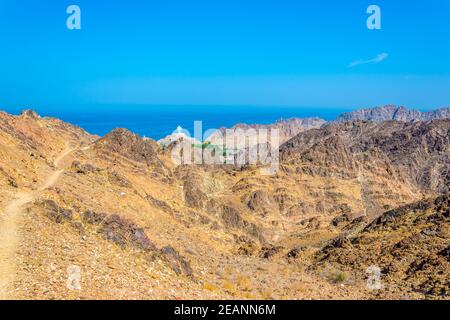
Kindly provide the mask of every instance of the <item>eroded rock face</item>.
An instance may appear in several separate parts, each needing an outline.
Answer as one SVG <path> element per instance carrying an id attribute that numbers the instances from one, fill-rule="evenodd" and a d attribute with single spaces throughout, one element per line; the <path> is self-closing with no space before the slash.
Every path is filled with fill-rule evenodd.
<path id="1" fill-rule="evenodd" d="M 260 190 L 253 192 L 249 197 L 247 203 L 247 207 L 252 210 L 254 211 L 258 211 L 263 212 L 272 206 L 274 201 L 266 192 L 262 190 Z"/>
<path id="2" fill-rule="evenodd" d="M 274 288 L 281 296 L 291 290 L 286 296 L 297 298 L 300 291 L 289 289 L 293 277 L 288 262 L 304 266 L 330 264 L 364 280 L 366 267 L 376 264 L 382 269 L 384 283 L 400 290 L 394 297 L 402 297 L 405 292 L 418 292 L 427 297 L 448 297 L 449 230 L 448 223 L 449 216 L 448 201 L 445 197 L 398 208 L 399 204 L 415 201 L 398 197 L 386 181 L 398 181 L 397 186 L 418 199 L 429 192 L 416 191 L 417 186 L 429 186 L 433 191 L 448 182 L 448 164 L 442 154 L 447 153 L 445 124 L 387 124 L 353 123 L 333 129 L 327 127 L 308 134 L 280 166 L 280 174 L 264 178 L 252 167 L 237 169 L 224 166 L 191 166 L 182 170 L 169 165 L 160 172 L 173 176 L 165 181 L 146 177 L 152 172 L 156 172 L 150 154 L 130 147 L 132 158 L 128 153 L 118 154 L 120 148 L 84 148 L 84 144 L 66 159 L 77 160 L 61 177 L 56 186 L 42 192 L 40 196 L 56 199 L 42 207 L 32 207 L 27 213 L 31 221 L 43 222 L 29 236 L 62 243 L 69 237 L 78 251 L 85 261 L 89 261 L 89 255 L 97 249 L 103 250 L 105 258 L 113 259 L 115 268 L 119 267 L 118 277 L 137 275 L 138 280 L 145 278 L 149 263 L 157 271 L 151 274 L 164 282 L 164 288 L 188 279 L 193 274 L 190 262 L 181 253 L 195 256 L 195 266 L 211 270 L 219 266 L 254 275 L 255 292 L 262 286 Z M 33 170 L 44 168 L 35 175 L 37 183 L 45 179 L 45 174 L 55 169 L 52 162 L 64 143 L 43 153 L 39 144 L 44 140 L 40 127 L 59 130 L 54 122 L 26 117 L 11 120 L 4 126 L 0 112 L 0 156 L 1 160 L 0 181 L 7 196 L 20 191 L 7 186 L 11 176 L 20 188 L 32 188 Z M 337 286 L 332 288 L 320 276 L 312 278 L 323 291 L 315 297 L 342 297 L 354 289 Z M 9 141 L 19 141 L 17 150 L 26 150 L 18 158 L 8 150 Z M 209 272 L 198 272 L 199 283 L 219 280 Z M 151 232 L 128 218 L 142 212 L 140 220 L 151 226 Z M 380 220 L 375 220 L 368 212 L 369 205 L 383 211 Z M 312 261 L 315 251 L 338 233 L 342 234 L 328 243 Z M 101 212 L 107 208 L 120 208 L 120 215 Z M 31 132 L 30 139 L 36 149 L 32 149 L 22 138 Z M 30 170 L 23 171 L 13 165 L 25 163 Z M 393 200 L 378 204 L 373 200 L 388 197 Z M 65 266 L 65 255 L 61 254 L 56 262 Z M 265 267 L 275 266 L 281 272 L 269 272 Z M 376 188 L 372 187 L 379 177 L 384 179 Z M 69 140 L 72 147 L 78 147 L 78 140 Z M 23 127 L 22 131 L 15 129 L 14 120 Z M 28 240 L 32 249 L 39 247 L 35 242 Z M 151 286 L 144 287 L 135 284 L 140 292 Z M 109 274 L 104 269 L 93 275 Z M 166 161 L 165 155 L 159 152 L 157 156 Z M 46 285 L 48 278 L 44 276 L 42 284 Z M 167 247 L 154 246 L 153 241 Z M 358 297 L 368 297 L 359 291 Z M 142 265 L 135 265 L 137 259 Z M 36 260 L 31 250 L 32 260 Z"/>
<path id="3" fill-rule="evenodd" d="M 174 272 L 178 275 L 182 275 L 193 278 L 193 271 L 190 265 L 173 247 L 168 246 L 161 249 L 161 253 L 163 257 L 169 264 L 169 265 Z"/>
<path id="4" fill-rule="evenodd" d="M 89 224 L 98 225 L 104 221 L 107 216 L 107 214 L 103 213 L 97 213 L 93 211 L 89 210 L 83 213 L 83 219 Z"/>
<path id="5" fill-rule="evenodd" d="M 284 247 L 278 246 L 264 246 L 261 250 L 260 254 L 260 258 L 265 259 L 269 259 L 279 253 L 283 248 Z"/>
<path id="6" fill-rule="evenodd" d="M 321 224 L 318 218 L 317 217 L 314 217 L 310 218 L 301 220 L 298 224 L 306 228 L 306 229 L 310 229 L 315 230 L 319 228 Z"/>
<path id="7" fill-rule="evenodd" d="M 345 214 L 339 216 L 335 218 L 331 221 L 331 225 L 335 227 L 339 227 L 343 225 L 348 224 L 351 220 L 350 216 L 349 215 L 345 213 Z"/>
<path id="8" fill-rule="evenodd" d="M 8 173 L 5 169 L 0 166 L 0 179 L 5 180 L 7 184 L 8 185 L 14 188 L 18 188 L 19 186 L 15 178 Z"/>
<path id="9" fill-rule="evenodd" d="M 156 247 L 148 237 L 143 228 L 141 228 L 131 221 L 127 219 L 123 218 L 116 214 L 109 215 L 105 213 L 98 213 L 90 210 L 83 212 L 83 221 L 89 224 L 98 226 L 97 232 L 105 239 L 113 242 L 121 246 L 133 246 L 146 251 L 152 251 L 156 250 Z"/>
<path id="10" fill-rule="evenodd" d="M 289 208 L 286 214 L 287 214 L 288 217 L 297 216 L 312 215 L 310 214 L 320 213 L 320 211 L 317 211 L 316 206 L 312 204 L 308 203 L 300 202 L 300 203 Z"/>
<path id="11" fill-rule="evenodd" d="M 445 221 L 448 219 L 449 211 L 449 196 L 444 195 L 433 199 L 422 201 L 403 206 L 399 208 L 388 211 L 369 224 L 364 230 L 366 232 L 395 228 L 399 220 L 405 219 L 405 215 L 416 214 L 429 210 L 433 210 L 432 214 L 426 216 L 422 215 L 417 215 L 415 222 L 418 223 L 434 222 L 438 220 Z M 424 219 L 426 217 L 425 221 L 420 221 Z"/>
<path id="12" fill-rule="evenodd" d="M 361 109 L 340 115 L 336 121 L 337 122 L 343 122 L 360 120 L 379 122 L 393 120 L 407 122 L 416 121 L 428 121 L 438 119 L 446 119 L 450 118 L 450 108 L 444 108 L 427 112 L 423 112 L 407 108 L 402 106 L 388 105 L 380 107 L 365 109 Z"/>
<path id="13" fill-rule="evenodd" d="M 101 171 L 101 169 L 94 166 L 88 163 L 84 164 L 83 164 L 78 161 L 74 161 L 71 166 L 71 169 L 77 173 L 80 174 L 82 174 L 97 173 Z"/>
<path id="14" fill-rule="evenodd" d="M 250 236 L 258 240 L 263 243 L 265 242 L 264 236 L 262 230 L 255 224 L 246 220 L 246 219 L 242 218 L 241 213 L 235 208 L 229 205 L 221 205 L 219 211 L 220 209 L 220 216 L 222 221 L 226 228 L 233 229 L 237 229 L 241 230 Z"/>
<path id="15" fill-rule="evenodd" d="M 105 239 L 113 242 L 123 247 L 132 246 L 150 254 L 149 256 L 150 260 L 154 260 L 156 256 L 162 258 L 177 275 L 182 275 L 193 278 L 193 271 L 189 263 L 173 247 L 169 246 L 163 248 L 159 250 L 148 237 L 144 229 L 138 226 L 130 220 L 123 218 L 116 214 L 108 215 L 104 213 L 98 213 L 91 211 L 87 211 L 83 213 L 84 221 L 89 224 L 96 225 L 98 226 L 97 232 Z"/>
<path id="16" fill-rule="evenodd" d="M 105 239 L 112 241 L 122 246 L 130 244 L 144 250 L 156 250 L 156 246 L 152 243 L 145 233 L 143 229 L 139 227 L 129 220 L 122 218 L 114 213 L 113 215 L 107 216 L 102 222 L 98 231 Z"/>
<path id="17" fill-rule="evenodd" d="M 201 182 L 199 179 L 190 175 L 185 178 L 183 186 L 184 193 L 184 197 L 187 205 L 191 207 L 200 209 L 204 207 L 205 203 L 208 199 L 207 196 L 201 187 Z"/>
<path id="18" fill-rule="evenodd" d="M 147 194 L 146 199 L 152 206 L 159 208 L 164 211 L 171 214 L 174 214 L 174 210 L 165 202 L 161 200 L 155 198 L 150 195 L 148 195 Z"/>
<path id="19" fill-rule="evenodd" d="M 133 186 L 131 182 L 123 175 L 113 170 L 107 172 L 107 174 L 109 182 L 118 186 L 125 188 L 132 188 Z"/>
<path id="20" fill-rule="evenodd" d="M 67 209 L 60 207 L 57 203 L 52 200 L 44 200 L 37 203 L 36 204 L 44 209 L 48 218 L 57 223 L 62 223 L 65 221 L 72 221 L 73 217 L 73 213 L 72 210 Z"/>
<path id="21" fill-rule="evenodd" d="M 369 224 L 362 230 L 352 235 L 343 235 L 330 241 L 316 256 L 316 267 L 320 267 L 325 263 L 335 265 L 342 269 L 363 273 L 368 267 L 373 265 L 377 266 L 383 271 L 384 281 L 390 282 L 391 287 L 403 292 L 413 291 L 432 296 L 449 297 L 450 262 L 449 257 L 450 229 L 450 220 L 448 216 L 450 194 L 431 199 L 421 201 L 389 211 Z"/>
<path id="22" fill-rule="evenodd" d="M 375 175 L 380 179 L 394 179 L 403 184 L 407 182 L 427 192 L 446 192 L 450 183 L 449 165 L 450 161 L 450 119 L 425 122 L 412 122 L 408 123 L 393 121 L 378 123 L 359 121 L 328 125 L 321 129 L 310 130 L 298 135 L 281 146 L 280 151 L 283 164 L 296 167 L 302 173 L 327 177 L 338 177 L 342 179 L 360 179 L 364 191 L 370 190 L 370 184 L 366 182 L 370 175 Z"/>
<path id="23" fill-rule="evenodd" d="M 254 255 L 258 249 L 258 247 L 256 243 L 250 238 L 246 236 L 242 236 L 237 237 L 236 242 L 238 245 L 237 253 L 241 255 L 250 256 Z"/>
<path id="24" fill-rule="evenodd" d="M 322 127 L 326 122 L 325 120 L 318 118 L 291 118 L 277 121 L 273 124 L 266 125 L 256 124 L 243 124 L 245 123 L 238 124 L 227 130 L 231 130 L 234 132 L 238 132 L 239 129 L 243 131 L 254 129 L 256 134 L 260 129 L 269 130 L 276 129 L 279 133 L 280 144 L 288 140 L 298 134 L 305 131 L 312 129 L 316 129 Z M 220 128 L 217 134 L 213 134 L 208 140 L 214 140 L 216 136 L 225 137 L 227 128 Z"/>
<path id="25" fill-rule="evenodd" d="M 126 129 L 116 129 L 95 142 L 94 148 L 98 150 L 105 150 L 119 154 L 127 158 L 140 162 L 148 163 L 149 164 L 157 161 L 157 153 L 158 147 L 157 143 L 149 139 L 144 139 Z"/>
<path id="26" fill-rule="evenodd" d="M 227 227 L 234 228 L 242 228 L 244 223 L 240 213 L 238 210 L 230 206 L 226 205 L 222 206 L 222 212 L 221 216 L 224 223 Z"/>

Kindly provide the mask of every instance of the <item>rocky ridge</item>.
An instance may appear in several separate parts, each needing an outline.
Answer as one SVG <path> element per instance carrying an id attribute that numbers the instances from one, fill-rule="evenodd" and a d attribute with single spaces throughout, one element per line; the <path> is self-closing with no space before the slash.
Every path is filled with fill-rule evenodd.
<path id="1" fill-rule="evenodd" d="M 374 108 L 361 109 L 340 115 L 335 122 L 343 122 L 361 120 L 379 122 L 392 120 L 406 122 L 415 121 L 428 121 L 438 119 L 446 119 L 450 118 L 450 107 L 440 109 L 427 112 L 423 112 L 416 110 L 407 108 L 403 106 L 387 105 Z"/>
<path id="2" fill-rule="evenodd" d="M 299 133 L 281 147 L 280 171 L 273 175 L 261 175 L 259 166 L 195 165 L 175 166 L 163 148 L 150 139 L 142 138 L 124 129 L 115 130 L 102 138 L 90 135 L 80 129 L 55 119 L 46 118 L 27 112 L 20 116 L 0 115 L 0 211 L 21 192 L 32 192 L 38 200 L 26 204 L 19 221 L 20 239 L 16 256 L 18 268 L 13 291 L 18 298 L 112 299 L 185 298 L 248 298 L 253 299 L 282 298 L 398 298 L 405 295 L 415 298 L 446 298 L 446 283 L 448 248 L 444 245 L 448 240 L 448 198 L 440 196 L 449 184 L 449 119 L 412 123 L 393 121 L 379 123 L 358 121 L 327 125 Z M 407 286 L 387 279 L 389 287 L 375 293 L 367 290 L 364 272 L 367 263 L 377 258 L 384 275 L 387 267 L 395 271 L 390 275 L 406 277 Z M 82 271 L 82 291 L 67 289 L 67 269 L 74 266 Z M 407 238 L 417 233 L 421 236 L 410 241 L 415 244 L 410 254 L 391 251 L 395 238 L 407 246 Z M 365 246 L 372 237 L 389 256 Z M 41 188 L 44 177 L 53 177 L 49 187 Z M 350 273 L 346 278 L 335 270 Z M 337 262 L 331 257 L 348 257 Z M 364 239 L 360 245 L 352 239 Z M 400 259 L 390 263 L 397 253 Z"/>
<path id="3" fill-rule="evenodd" d="M 317 253 L 315 267 L 322 268 L 328 264 L 350 273 L 354 272 L 363 277 L 369 268 L 377 268 L 380 272 L 379 283 L 385 286 L 384 295 L 402 294 L 414 296 L 418 293 L 430 297 L 450 298 L 450 260 L 448 255 L 450 240 L 450 209 L 449 204 L 450 194 L 420 201 L 386 212 L 370 223 L 362 230 L 351 236 L 341 236 L 332 240 L 322 249 Z"/>

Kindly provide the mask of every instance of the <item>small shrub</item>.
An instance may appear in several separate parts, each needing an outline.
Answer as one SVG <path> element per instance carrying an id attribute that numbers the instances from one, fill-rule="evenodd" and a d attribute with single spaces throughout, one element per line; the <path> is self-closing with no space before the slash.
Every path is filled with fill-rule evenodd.
<path id="1" fill-rule="evenodd" d="M 241 275 L 237 277 L 237 285 L 244 290 L 248 291 L 250 287 L 250 280 L 247 276 Z"/>
<path id="2" fill-rule="evenodd" d="M 216 286 L 213 284 L 206 282 L 203 284 L 203 288 L 206 290 L 211 291 L 216 291 L 218 290 L 217 286 Z"/>
<path id="3" fill-rule="evenodd" d="M 343 272 L 335 272 L 331 277 L 331 281 L 334 283 L 342 283 L 346 281 L 347 279 L 347 275 Z"/>

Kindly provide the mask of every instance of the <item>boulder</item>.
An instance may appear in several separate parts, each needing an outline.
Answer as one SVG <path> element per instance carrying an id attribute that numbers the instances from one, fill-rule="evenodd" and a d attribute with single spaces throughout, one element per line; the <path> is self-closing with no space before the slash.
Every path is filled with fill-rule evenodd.
<path id="1" fill-rule="evenodd" d="M 43 207 L 48 218 L 57 223 L 62 223 L 66 221 L 72 221 L 73 217 L 73 214 L 71 210 L 63 208 L 56 204 L 56 202 L 52 200 L 44 200 L 37 204 L 42 207 Z"/>
<path id="2" fill-rule="evenodd" d="M 193 271 L 189 263 L 185 259 L 185 258 L 180 255 L 174 248 L 170 246 L 167 246 L 161 249 L 161 253 L 164 259 L 169 265 L 172 270 L 178 275 L 183 275 L 188 277 L 193 278 Z"/>

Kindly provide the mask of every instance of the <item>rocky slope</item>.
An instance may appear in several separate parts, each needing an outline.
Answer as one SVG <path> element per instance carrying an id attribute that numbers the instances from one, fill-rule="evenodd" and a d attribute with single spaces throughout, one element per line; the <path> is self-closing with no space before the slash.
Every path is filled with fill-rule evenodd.
<path id="1" fill-rule="evenodd" d="M 280 120 L 272 124 L 265 125 L 259 124 L 238 124 L 230 128 L 221 128 L 217 130 L 222 136 L 226 136 L 226 130 L 228 129 L 233 131 L 238 130 L 243 130 L 256 129 L 254 130 L 264 129 L 268 130 L 275 129 L 279 130 L 279 139 L 281 143 L 286 141 L 300 133 L 312 129 L 319 128 L 327 122 L 325 120 L 318 118 L 292 118 L 290 119 Z M 214 141 L 214 134 L 207 140 Z"/>
<path id="2" fill-rule="evenodd" d="M 354 177 L 367 178 L 367 175 L 373 175 L 377 178 L 385 178 L 391 180 L 396 180 L 425 192 L 446 192 L 450 183 L 449 169 L 450 157 L 450 120 L 433 120 L 435 121 L 406 123 L 393 121 L 378 123 L 360 121 L 329 125 L 320 130 L 312 130 L 297 136 L 286 143 L 280 149 L 284 163 L 298 165 L 302 171 L 325 175 L 341 175 L 344 179 Z"/>
<path id="3" fill-rule="evenodd" d="M 352 235 L 344 234 L 333 240 L 317 253 L 315 267 L 322 268 L 327 265 L 331 265 L 356 277 L 365 277 L 371 268 L 379 268 L 380 272 L 379 285 L 384 286 L 381 297 L 387 297 L 395 295 L 406 297 L 420 296 L 450 298 L 450 208 L 449 204 L 450 194 L 439 196 L 439 197 L 421 201 L 386 212 L 369 224 L 362 230 Z"/>
<path id="4" fill-rule="evenodd" d="M 230 128 L 223 127 L 217 130 L 217 134 L 212 134 L 206 141 L 213 141 L 218 137 L 222 137 L 226 136 L 226 130 L 235 130 L 264 129 L 268 130 L 275 129 L 279 130 L 280 138 L 280 143 L 283 143 L 294 137 L 300 133 L 313 129 L 318 129 L 327 124 L 338 123 L 342 123 L 354 121 L 364 121 L 377 122 L 392 121 L 406 122 L 429 121 L 439 119 L 450 119 L 450 107 L 438 109 L 433 111 L 423 112 L 402 106 L 387 105 L 373 108 L 360 109 L 350 112 L 341 114 L 336 120 L 328 122 L 319 118 L 293 118 L 280 120 L 272 124 L 263 125 L 261 124 L 248 124 L 244 123 L 238 124 Z M 168 146 L 169 144 L 182 138 L 191 140 L 195 143 L 200 143 L 191 137 L 186 137 L 181 127 L 180 132 L 172 134 L 157 142 L 161 145 Z"/>
<path id="5" fill-rule="evenodd" d="M 332 239 L 341 235 L 356 236 L 372 221 L 388 210 L 419 201 L 424 197 L 436 197 L 448 187 L 449 147 L 449 120 L 413 123 L 389 122 L 382 123 L 356 122 L 336 124 L 301 132 L 282 146 L 280 170 L 274 175 L 261 175 L 260 165 L 240 167 L 228 165 L 174 165 L 168 152 L 150 139 L 144 139 L 124 129 L 118 129 L 101 138 L 89 134 L 78 128 L 55 119 L 43 118 L 32 112 L 26 112 L 20 116 L 0 115 L 0 231 L 14 226 L 16 233 L 0 232 L 0 269 L 7 267 L 13 276 L 0 279 L 1 297 L 36 299 L 163 299 L 239 298 L 274 299 L 364 299 L 378 297 L 366 287 L 364 275 L 358 274 L 349 281 L 339 281 L 334 268 L 322 268 L 321 260 L 334 267 L 336 262 L 317 258 Z M 67 285 L 74 270 L 80 272 L 79 286 Z M 443 296 L 415 290 L 415 297 L 443 298 Z M 421 257 L 429 248 L 419 245 L 413 255 Z M 400 298 L 403 292 L 394 290 L 387 297 Z M 383 233 L 388 240 L 393 229 Z M 444 281 L 434 287 L 439 291 Z"/>
<path id="6" fill-rule="evenodd" d="M 406 122 L 415 121 L 428 121 L 436 119 L 446 119 L 450 118 L 450 107 L 427 112 L 423 112 L 401 106 L 389 105 L 374 108 L 362 109 L 343 114 L 337 118 L 336 122 L 343 122 L 361 120 L 379 122 L 393 120 Z"/>

